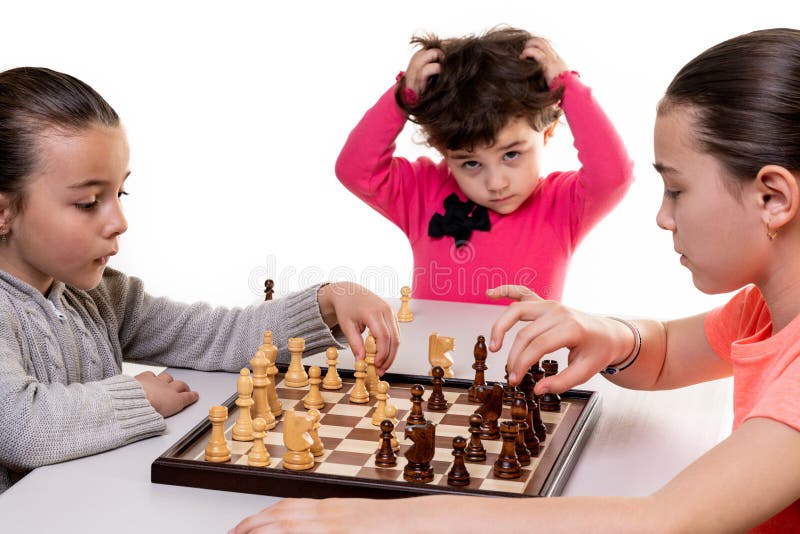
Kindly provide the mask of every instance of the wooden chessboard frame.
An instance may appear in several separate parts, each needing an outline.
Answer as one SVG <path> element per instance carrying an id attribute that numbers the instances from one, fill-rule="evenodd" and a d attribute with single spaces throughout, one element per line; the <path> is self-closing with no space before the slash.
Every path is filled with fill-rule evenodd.
<path id="1" fill-rule="evenodd" d="M 515 497 L 544 497 L 560 495 L 571 471 L 600 413 L 600 396 L 597 391 L 571 390 L 561 394 L 562 398 L 583 406 L 571 427 L 566 427 L 566 435 L 559 436 L 559 445 L 546 448 L 540 461 L 540 467 L 549 463 L 550 467 L 536 474 L 538 491 L 525 494 L 410 482 L 403 480 L 381 480 L 312 472 L 252 467 L 245 465 L 206 462 L 183 458 L 181 454 L 197 445 L 197 441 L 209 431 L 211 424 L 207 417 L 197 425 L 154 461 L 151 466 L 151 482 L 164 484 L 285 497 L 317 498 L 344 497 L 394 498 L 434 494 L 449 494 Z M 423 384 L 428 392 L 432 377 L 386 373 L 382 379 L 393 385 Z M 446 387 L 466 390 L 472 385 L 471 380 L 447 379 Z M 235 393 L 222 404 L 232 410 L 238 397 Z M 343 378 L 353 379 L 353 372 L 339 369 L 339 375 Z M 287 365 L 278 364 L 279 372 L 285 372 Z M 398 457 L 398 463 L 404 465 L 405 459 L 402 455 Z M 465 428 L 464 437 L 470 437 Z"/>

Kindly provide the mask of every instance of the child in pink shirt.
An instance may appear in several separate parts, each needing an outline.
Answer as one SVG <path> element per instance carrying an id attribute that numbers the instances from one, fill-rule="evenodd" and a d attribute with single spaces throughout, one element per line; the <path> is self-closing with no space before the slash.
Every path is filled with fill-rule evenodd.
<path id="1" fill-rule="evenodd" d="M 336 175 L 347 188 L 402 229 L 409 239 L 414 254 L 413 296 L 417 298 L 490 303 L 485 290 L 501 284 L 522 284 L 546 298 L 560 300 L 570 256 L 587 232 L 621 200 L 632 181 L 632 164 L 618 134 L 587 88 L 545 41 L 518 29 L 495 29 L 482 36 L 440 41 L 435 37 L 413 39 L 423 47 L 413 56 L 403 77 L 369 110 L 351 133 L 337 161 Z M 574 137 L 582 167 L 575 171 L 555 172 L 544 178 L 540 177 L 540 156 L 563 110 Z M 409 118 L 421 126 L 429 144 L 445 156 L 439 163 L 423 157 L 413 161 L 394 156 L 395 140 Z"/>
<path id="2" fill-rule="evenodd" d="M 734 376 L 734 424 L 732 434 L 651 495 L 642 497 L 559 497 L 543 499 L 492 499 L 491 513 L 474 513 L 487 507 L 485 498 L 469 496 L 429 496 L 403 500 L 401 507 L 414 512 L 393 516 L 392 527 L 398 531 L 517 531 L 546 519 L 543 529 L 549 532 L 744 532 L 782 533 L 800 531 L 800 254 L 800 30 L 774 29 L 749 33 L 718 44 L 688 63 L 674 78 L 658 108 L 655 126 L 655 167 L 664 182 L 664 195 L 656 222 L 671 234 L 682 264 L 690 270 L 696 287 L 707 294 L 740 290 L 726 306 L 708 313 L 669 321 L 626 320 L 588 315 L 542 299 L 523 286 L 502 286 L 489 294 L 519 301 L 505 309 L 491 330 L 489 350 L 498 351 L 509 328 L 524 320 L 508 353 L 509 384 L 518 384 L 533 363 L 562 346 L 569 349 L 568 367 L 536 384 L 535 393 L 562 392 L 601 372 L 619 386 L 646 390 L 669 389 Z M 362 525 L 376 524 L 387 508 L 358 500 L 285 500 L 241 522 L 234 533 L 288 529 L 315 531 L 358 513 Z"/>

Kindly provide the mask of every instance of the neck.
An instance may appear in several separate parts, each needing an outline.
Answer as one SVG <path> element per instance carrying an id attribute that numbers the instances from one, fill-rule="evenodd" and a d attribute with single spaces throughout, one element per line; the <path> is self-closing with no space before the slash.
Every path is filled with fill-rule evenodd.
<path id="1" fill-rule="evenodd" d="M 773 326 L 773 334 L 781 330 L 800 314 L 800 259 L 795 250 L 791 250 L 784 257 L 792 258 L 791 261 L 781 262 L 776 262 L 777 267 L 770 273 L 768 279 L 757 284 L 769 308 Z"/>

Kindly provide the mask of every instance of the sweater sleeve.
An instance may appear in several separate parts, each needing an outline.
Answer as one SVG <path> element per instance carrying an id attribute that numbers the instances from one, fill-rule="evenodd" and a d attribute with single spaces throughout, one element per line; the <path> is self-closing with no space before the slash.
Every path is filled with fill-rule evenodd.
<path id="1" fill-rule="evenodd" d="M 411 162 L 404 158 L 394 157 L 395 141 L 406 123 L 406 115 L 396 104 L 393 85 L 366 113 L 350 134 L 336 162 L 336 174 L 341 183 L 359 198 L 394 223 L 409 236 L 419 231 L 419 224 L 428 224 L 424 209 L 425 190 L 441 179 L 443 168 L 424 157 Z"/>
<path id="2" fill-rule="evenodd" d="M 633 163 L 617 131 L 592 94 L 591 89 L 583 84 L 577 74 L 569 73 L 559 78 L 564 87 L 564 95 L 561 104 L 574 139 L 581 167 L 574 175 L 571 184 L 572 205 L 583 207 L 574 211 L 571 226 L 573 245 L 577 243 L 586 233 L 621 201 L 633 181 Z"/>
<path id="3" fill-rule="evenodd" d="M 147 401 L 143 390 L 135 379 L 122 375 L 87 383 L 46 383 L 38 380 L 29 367 L 33 363 L 20 348 L 20 341 L 6 337 L 0 340 L 0 465 L 14 472 L 25 472 L 37 467 L 81 457 L 113 449 L 134 441 L 159 434 L 165 430 L 165 421 Z"/>
<path id="4" fill-rule="evenodd" d="M 275 344 L 279 351 L 279 361 L 288 361 L 288 337 L 302 337 L 305 341 L 305 355 L 320 352 L 330 346 L 340 346 L 322 319 L 317 301 L 317 285 L 281 298 L 242 308 L 213 307 L 204 303 L 184 304 L 162 297 L 153 297 L 145 292 L 141 280 L 107 269 L 108 275 L 97 290 L 103 306 L 114 316 L 120 344 L 124 359 L 148 361 L 172 367 L 182 367 L 203 370 L 223 370 L 236 372 L 249 362 L 258 346 L 262 343 L 264 330 L 272 330 Z"/>

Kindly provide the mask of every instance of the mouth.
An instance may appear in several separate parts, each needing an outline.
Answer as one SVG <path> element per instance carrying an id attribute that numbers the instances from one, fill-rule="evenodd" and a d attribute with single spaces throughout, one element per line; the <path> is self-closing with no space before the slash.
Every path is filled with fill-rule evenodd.
<path id="1" fill-rule="evenodd" d="M 515 195 L 510 195 L 503 197 L 489 200 L 490 203 L 494 203 L 496 204 L 503 203 L 511 199 Z"/>
<path id="2" fill-rule="evenodd" d="M 108 261 L 109 261 L 110 257 L 117 254 L 117 250 L 112 250 L 106 255 L 95 259 L 94 262 L 98 264 L 103 266 L 107 265 Z"/>

